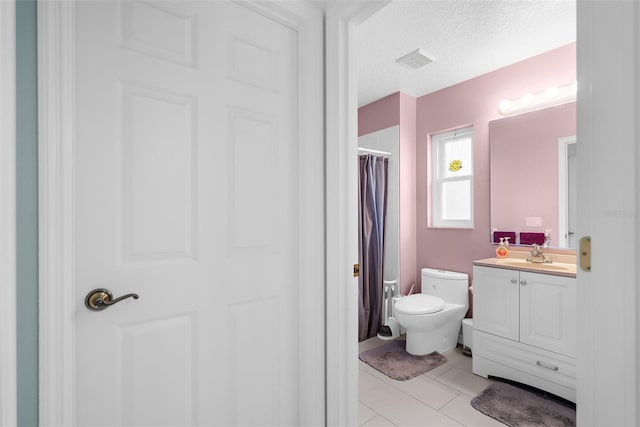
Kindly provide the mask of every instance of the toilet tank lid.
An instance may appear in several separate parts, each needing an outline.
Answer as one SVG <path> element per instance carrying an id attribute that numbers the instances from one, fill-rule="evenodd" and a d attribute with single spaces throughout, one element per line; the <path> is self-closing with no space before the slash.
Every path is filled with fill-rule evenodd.
<path id="1" fill-rule="evenodd" d="M 422 268 L 422 274 L 427 276 L 436 278 L 454 280 L 468 279 L 468 274 L 466 273 L 449 271 L 437 269 L 427 268 Z"/>

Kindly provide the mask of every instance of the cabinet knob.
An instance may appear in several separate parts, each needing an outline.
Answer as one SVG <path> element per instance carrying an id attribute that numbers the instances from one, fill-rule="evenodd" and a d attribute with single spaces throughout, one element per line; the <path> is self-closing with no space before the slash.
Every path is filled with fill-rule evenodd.
<path id="1" fill-rule="evenodd" d="M 512 284 L 516 284 L 517 283 L 517 279 L 513 278 L 512 277 L 511 282 Z"/>
<path id="2" fill-rule="evenodd" d="M 527 284 L 526 280 L 523 280 L 519 283 L 524 286 L 524 285 L 528 285 Z"/>

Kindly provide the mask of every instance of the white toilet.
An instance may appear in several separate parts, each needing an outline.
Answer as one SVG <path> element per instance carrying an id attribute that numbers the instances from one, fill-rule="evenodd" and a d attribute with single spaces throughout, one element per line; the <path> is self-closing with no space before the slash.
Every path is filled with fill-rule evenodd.
<path id="1" fill-rule="evenodd" d="M 464 273 L 425 268 L 421 272 L 421 283 L 422 293 L 399 298 L 394 305 L 394 315 L 402 327 L 406 328 L 406 352 L 415 355 L 422 355 L 437 351 L 441 353 L 448 351 L 456 347 L 463 318 L 467 312 L 469 303 L 468 294 L 468 275 Z"/>

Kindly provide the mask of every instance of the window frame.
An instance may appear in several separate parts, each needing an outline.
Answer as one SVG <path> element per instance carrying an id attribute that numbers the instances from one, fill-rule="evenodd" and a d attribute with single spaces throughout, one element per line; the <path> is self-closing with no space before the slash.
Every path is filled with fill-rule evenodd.
<path id="1" fill-rule="evenodd" d="M 431 143 L 431 155 L 432 159 L 431 170 L 431 219 L 429 227 L 434 228 L 474 229 L 474 193 L 473 136 L 473 126 L 466 127 L 444 132 L 437 133 L 430 135 Z M 444 154 L 443 151 L 444 143 L 453 140 L 464 138 L 469 138 L 471 146 L 471 160 L 470 173 L 464 176 L 442 177 L 441 164 L 441 158 Z M 470 188 L 469 200 L 470 212 L 470 218 L 463 220 L 448 220 L 442 218 L 442 187 L 444 183 L 468 181 Z"/>

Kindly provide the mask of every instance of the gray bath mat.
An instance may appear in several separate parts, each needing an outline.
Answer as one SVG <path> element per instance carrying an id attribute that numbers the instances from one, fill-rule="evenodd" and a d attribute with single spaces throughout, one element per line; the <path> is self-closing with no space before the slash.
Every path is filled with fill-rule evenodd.
<path id="1" fill-rule="evenodd" d="M 511 427 L 526 426 L 543 426 L 547 427 L 576 426 L 576 415 L 575 406 L 568 402 L 548 396 L 536 390 L 531 390 L 506 383 L 499 382 L 491 385 L 471 400 L 471 405 L 477 410 Z"/>
<path id="2" fill-rule="evenodd" d="M 395 340 L 373 349 L 360 353 L 359 358 L 363 361 L 377 370 L 394 379 L 402 381 L 413 378 L 446 363 L 447 359 L 443 356 L 436 352 L 421 356 L 415 356 L 405 352 L 405 340 Z"/>

